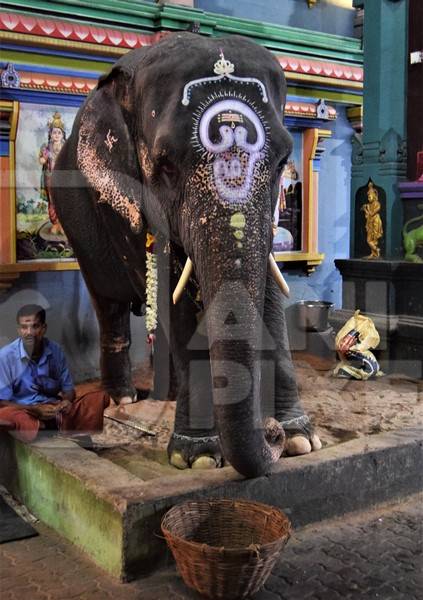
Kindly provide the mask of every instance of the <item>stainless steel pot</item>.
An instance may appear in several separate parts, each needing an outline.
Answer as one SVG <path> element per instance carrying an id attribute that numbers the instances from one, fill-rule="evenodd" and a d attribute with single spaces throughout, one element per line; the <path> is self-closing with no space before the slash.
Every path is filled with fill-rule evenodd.
<path id="1" fill-rule="evenodd" d="M 333 303 L 325 301 L 304 301 L 306 300 L 297 303 L 298 311 L 298 327 L 305 331 L 326 331 L 329 327 L 328 321 L 329 311 L 334 307 Z"/>

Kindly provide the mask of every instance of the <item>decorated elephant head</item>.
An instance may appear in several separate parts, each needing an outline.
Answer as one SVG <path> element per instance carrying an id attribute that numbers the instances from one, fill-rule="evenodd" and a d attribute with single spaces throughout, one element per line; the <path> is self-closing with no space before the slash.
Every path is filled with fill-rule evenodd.
<path id="1" fill-rule="evenodd" d="M 109 74 L 103 76 L 78 115 L 73 135 L 77 167 L 89 183 L 97 207 L 105 206 L 119 217 L 122 228 L 111 231 L 133 249 L 147 229 L 171 242 L 189 260 L 174 294 L 177 303 L 193 270 L 199 285 L 206 316 L 216 416 L 224 455 L 236 469 L 248 476 L 263 473 L 280 454 L 280 447 L 275 449 L 267 441 L 255 406 L 260 390 L 260 367 L 256 353 L 263 335 L 262 321 L 267 271 L 271 270 L 286 293 L 286 286 L 271 255 L 273 238 L 272 223 L 278 196 L 281 172 L 292 147 L 291 139 L 283 124 L 286 85 L 281 66 L 269 51 L 241 37 L 211 39 L 188 33 L 179 33 L 167 37 L 155 46 L 133 51 L 118 61 Z M 77 234 L 62 208 L 60 216 L 79 258 L 83 261 Z M 225 320 L 232 304 L 236 323 Z M 116 253 L 120 253 L 120 241 L 111 240 Z"/>

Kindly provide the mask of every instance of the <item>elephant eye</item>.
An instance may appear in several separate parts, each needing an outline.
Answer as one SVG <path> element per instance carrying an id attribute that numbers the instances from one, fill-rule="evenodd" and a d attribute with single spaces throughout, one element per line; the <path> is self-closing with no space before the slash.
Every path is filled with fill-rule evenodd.
<path id="1" fill-rule="evenodd" d="M 176 168 L 174 164 L 167 159 L 165 159 L 159 164 L 159 168 L 163 171 L 168 175 L 172 175 L 176 173 Z"/>
<path id="2" fill-rule="evenodd" d="M 278 173 L 282 173 L 283 170 L 287 163 L 288 157 L 289 156 L 287 156 L 280 160 L 276 168 L 276 172 Z"/>
<path id="3" fill-rule="evenodd" d="M 154 172 L 154 179 L 156 183 L 163 182 L 167 187 L 172 187 L 176 180 L 178 174 L 178 170 L 175 164 L 170 160 L 166 157 L 160 157 L 160 159 L 156 162 Z"/>

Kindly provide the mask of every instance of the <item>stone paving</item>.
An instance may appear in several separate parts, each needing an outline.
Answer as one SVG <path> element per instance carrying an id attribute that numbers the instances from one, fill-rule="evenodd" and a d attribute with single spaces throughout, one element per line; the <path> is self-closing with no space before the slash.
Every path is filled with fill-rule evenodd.
<path id="1" fill-rule="evenodd" d="M 254 596 L 254 600 L 334 600 L 343 599 L 416 600 L 423 597 L 423 559 L 422 555 L 423 537 L 423 495 L 414 495 L 397 504 L 380 506 L 367 511 L 320 523 L 295 531 L 265 587 Z M 0 545 L 0 600 L 104 600 L 111 598 L 118 600 L 201 600 L 199 595 L 187 589 L 177 574 L 172 561 L 149 577 L 128 584 L 120 584 L 97 568 L 74 547 L 45 526 L 38 522 L 39 537 Z"/>

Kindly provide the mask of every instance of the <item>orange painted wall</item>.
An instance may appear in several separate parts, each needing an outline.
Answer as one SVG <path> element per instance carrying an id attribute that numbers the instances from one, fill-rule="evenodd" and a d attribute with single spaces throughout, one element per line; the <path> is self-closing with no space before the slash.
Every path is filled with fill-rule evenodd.
<path id="1" fill-rule="evenodd" d="M 8 263 L 12 262 L 11 250 L 12 246 L 11 239 L 11 229 L 10 225 L 12 217 L 10 199 L 10 179 L 9 175 L 10 167 L 10 161 L 9 157 L 1 156 L 0 161 L 1 178 L 0 181 L 0 263 Z"/>

